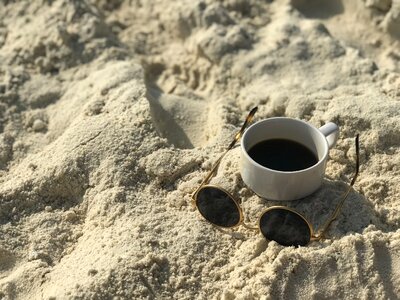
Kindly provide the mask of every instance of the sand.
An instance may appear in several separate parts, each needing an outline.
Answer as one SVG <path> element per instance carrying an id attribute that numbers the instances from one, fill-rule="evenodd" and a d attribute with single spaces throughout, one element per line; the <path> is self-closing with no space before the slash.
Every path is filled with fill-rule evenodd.
<path id="1" fill-rule="evenodd" d="M 250 0 L 200 1 L 40 0 L 34 1 L 2 1 L 0 5 L 0 299 L 396 299 L 400 298 L 400 3 L 396 0 L 272 1 Z M 359 177 L 337 220 L 332 225 L 325 240 L 297 248 L 266 241 L 260 234 L 241 227 L 231 230 L 220 230 L 203 221 L 192 205 L 190 196 L 232 139 L 250 109 L 259 106 L 255 121 L 276 116 L 299 118 L 317 127 L 332 121 L 340 126 L 340 139 L 330 155 L 323 185 L 317 192 L 302 200 L 282 203 L 303 212 L 317 230 L 331 213 L 354 173 L 354 136 L 360 132 L 361 164 Z M 241 200 L 247 221 L 254 223 L 262 210 L 277 203 L 256 197 L 241 180 L 239 168 L 240 147 L 234 147 L 223 160 L 213 183 L 219 184 Z"/>

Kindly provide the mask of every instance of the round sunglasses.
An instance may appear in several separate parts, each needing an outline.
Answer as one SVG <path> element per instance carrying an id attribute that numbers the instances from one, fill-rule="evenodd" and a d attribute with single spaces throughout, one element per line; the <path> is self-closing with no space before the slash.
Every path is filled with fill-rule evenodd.
<path id="1" fill-rule="evenodd" d="M 209 184 L 210 180 L 216 172 L 222 159 L 229 150 L 233 148 L 242 135 L 245 129 L 252 119 L 257 110 L 255 106 L 250 112 L 241 128 L 236 134 L 233 141 L 217 161 L 200 185 L 192 195 L 193 203 L 203 218 L 210 223 L 215 226 L 223 228 L 232 228 L 241 225 L 249 229 L 257 230 L 269 241 L 274 241 L 284 246 L 306 246 L 310 241 L 314 241 L 322 239 L 330 225 L 338 216 L 345 200 L 348 196 L 359 172 L 359 134 L 355 137 L 356 159 L 356 170 L 352 180 L 347 190 L 341 198 L 334 211 L 330 217 L 321 228 L 318 233 L 315 232 L 311 223 L 301 214 L 290 208 L 283 206 L 273 206 L 262 212 L 258 220 L 257 227 L 252 226 L 245 223 L 243 212 L 239 202 L 226 190 L 215 185 Z"/>

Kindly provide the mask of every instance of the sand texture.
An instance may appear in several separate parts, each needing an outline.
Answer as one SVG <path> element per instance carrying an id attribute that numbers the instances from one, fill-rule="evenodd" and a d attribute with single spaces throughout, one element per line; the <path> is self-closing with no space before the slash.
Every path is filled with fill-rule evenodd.
<path id="1" fill-rule="evenodd" d="M 129 0 L 53 0 L 13 1 L 3 0 L 0 4 L 0 299 L 366 299 L 400 299 L 400 0 L 282 0 L 278 1 L 244 0 Z M 230 142 L 250 109 L 258 105 L 255 121 L 276 116 L 299 118 L 317 127 L 331 121 L 340 126 L 340 137 L 330 156 L 323 185 L 316 193 L 302 200 L 282 203 L 304 213 L 316 229 L 327 219 L 355 172 L 354 136 L 360 132 L 361 164 L 359 177 L 337 220 L 332 225 L 325 240 L 297 248 L 266 241 L 261 234 L 242 227 L 231 230 L 220 230 L 203 221 L 190 202 L 192 193 Z M 238 145 L 225 156 L 213 181 L 241 199 L 246 219 L 255 224 L 262 210 L 277 203 L 255 196 L 242 181 L 239 169 L 240 149 Z"/>

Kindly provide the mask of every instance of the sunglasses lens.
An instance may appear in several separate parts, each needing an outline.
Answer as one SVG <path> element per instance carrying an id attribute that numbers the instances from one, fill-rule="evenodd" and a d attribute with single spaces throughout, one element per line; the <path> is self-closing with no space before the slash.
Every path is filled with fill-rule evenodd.
<path id="1" fill-rule="evenodd" d="M 280 208 L 275 208 L 265 212 L 260 219 L 260 229 L 265 238 L 271 241 L 275 241 L 284 246 L 295 246 L 295 247 L 307 245 L 311 237 L 311 230 L 304 218 L 297 214 L 289 210 Z"/>
<path id="2" fill-rule="evenodd" d="M 230 195 L 220 189 L 215 187 L 205 186 L 198 191 L 196 198 L 196 204 L 199 211 L 204 218 L 213 224 L 222 227 L 231 227 L 237 225 L 240 221 L 240 213 L 239 209 L 237 205 Z"/>

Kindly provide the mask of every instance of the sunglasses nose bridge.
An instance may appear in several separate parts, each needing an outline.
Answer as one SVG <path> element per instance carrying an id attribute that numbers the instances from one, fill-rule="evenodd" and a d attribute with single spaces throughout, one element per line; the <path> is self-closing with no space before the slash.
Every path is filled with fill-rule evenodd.
<path id="1" fill-rule="evenodd" d="M 247 229 L 252 230 L 260 231 L 260 229 L 257 225 L 256 228 L 254 225 L 250 225 L 244 222 L 240 223 Z"/>

